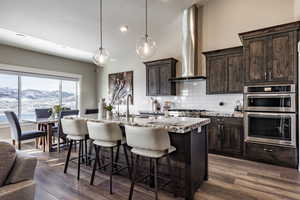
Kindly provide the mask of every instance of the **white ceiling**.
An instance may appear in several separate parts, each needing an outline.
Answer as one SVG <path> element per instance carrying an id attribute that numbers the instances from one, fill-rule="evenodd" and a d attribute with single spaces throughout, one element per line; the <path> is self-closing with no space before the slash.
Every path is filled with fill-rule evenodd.
<path id="1" fill-rule="evenodd" d="M 0 43 L 7 44 L 23 48 L 50 54 L 86 61 L 91 61 L 92 54 L 99 46 L 99 0 L 4 0 L 0 0 Z M 104 46 L 109 49 L 112 58 L 116 59 L 120 59 L 125 56 L 132 55 L 132 51 L 135 51 L 135 43 L 138 38 L 144 34 L 144 0 L 103 0 L 104 18 L 103 17 L 104 39 Z M 202 0 L 149 0 L 149 19 L 150 33 L 155 39 L 160 36 L 160 33 L 166 32 L 167 26 L 175 18 L 181 15 L 182 9 Z M 119 27 L 125 23 L 129 26 L 129 30 L 126 34 L 119 32 Z M 16 32 L 28 35 L 27 39 L 18 37 L 14 37 Z"/>

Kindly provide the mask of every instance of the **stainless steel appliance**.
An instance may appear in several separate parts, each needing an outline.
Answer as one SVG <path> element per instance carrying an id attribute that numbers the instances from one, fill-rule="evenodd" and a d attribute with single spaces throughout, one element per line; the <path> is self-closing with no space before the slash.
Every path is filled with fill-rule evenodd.
<path id="1" fill-rule="evenodd" d="M 244 118 L 245 140 L 247 142 L 256 142 L 287 146 L 296 147 L 296 93 L 294 84 L 282 84 L 280 85 L 269 85 L 249 86 L 245 86 L 244 91 L 244 105 L 245 113 Z"/>
<path id="2" fill-rule="evenodd" d="M 277 113 L 255 112 L 246 112 L 244 116 L 245 140 L 247 142 L 259 142 L 273 144 L 288 146 L 296 147 L 296 113 Z"/>
<path id="3" fill-rule="evenodd" d="M 245 86 L 244 91 L 244 109 L 250 111 L 285 112 L 296 112 L 296 101 L 295 84 L 289 85 L 277 85 L 269 86 L 271 85 L 265 86 Z"/>

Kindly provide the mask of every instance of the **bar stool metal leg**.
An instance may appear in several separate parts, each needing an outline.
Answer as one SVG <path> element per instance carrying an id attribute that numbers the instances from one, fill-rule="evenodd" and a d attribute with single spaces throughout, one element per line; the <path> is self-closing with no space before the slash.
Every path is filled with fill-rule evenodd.
<path id="1" fill-rule="evenodd" d="M 157 157 L 154 161 L 154 178 L 155 192 L 155 199 L 158 200 L 158 184 L 157 177 L 158 165 L 158 161 Z"/>
<path id="2" fill-rule="evenodd" d="M 135 164 L 133 166 L 133 173 L 131 185 L 130 189 L 129 200 L 132 200 L 134 187 L 136 179 L 138 169 L 139 161 L 140 156 L 138 155 L 136 155 L 135 162 Z"/>
<path id="3" fill-rule="evenodd" d="M 114 166 L 114 156 L 113 147 L 111 147 L 110 151 L 111 149 L 111 163 L 110 178 L 110 194 L 112 194 L 112 178 Z"/>
<path id="4" fill-rule="evenodd" d="M 128 167 L 129 178 L 131 179 L 132 178 L 131 173 L 131 167 L 129 163 L 128 155 L 126 145 L 125 144 L 121 145 L 123 146 L 123 148 L 125 156 L 126 163 Z"/>
<path id="5" fill-rule="evenodd" d="M 89 164 L 88 159 L 88 152 L 87 143 L 87 139 L 85 139 L 84 143 L 85 141 L 85 160 L 86 166 L 88 166 L 88 162 Z"/>
<path id="6" fill-rule="evenodd" d="M 81 179 L 80 178 L 80 168 L 82 153 L 81 155 L 82 151 L 83 146 L 82 148 L 83 144 L 82 146 L 83 141 L 81 139 L 79 142 L 78 158 L 78 163 L 77 176 L 77 180 Z"/>
<path id="7" fill-rule="evenodd" d="M 99 166 L 99 153 L 100 147 L 96 145 L 94 145 L 95 151 L 95 160 L 94 164 L 91 178 L 90 183 L 90 185 L 93 185 L 94 181 L 95 174 L 97 166 L 97 163 Z"/>
<path id="8" fill-rule="evenodd" d="M 64 173 L 67 173 L 68 163 L 69 165 L 70 156 L 72 149 L 73 140 L 70 140 L 70 143 L 68 152 L 65 164 Z"/>
<path id="9" fill-rule="evenodd" d="M 153 165 L 152 158 L 149 158 L 149 187 L 152 188 L 154 187 L 154 182 L 153 169 Z"/>

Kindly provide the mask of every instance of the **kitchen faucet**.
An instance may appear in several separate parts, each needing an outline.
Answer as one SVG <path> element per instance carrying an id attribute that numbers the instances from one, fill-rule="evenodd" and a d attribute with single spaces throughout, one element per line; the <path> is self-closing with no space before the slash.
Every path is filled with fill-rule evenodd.
<path id="1" fill-rule="evenodd" d="M 126 114 L 126 118 L 129 123 L 130 120 L 130 116 L 129 107 L 129 103 L 132 99 L 132 95 L 130 94 L 128 94 L 127 97 L 127 103 L 126 101 L 127 105 Z"/>

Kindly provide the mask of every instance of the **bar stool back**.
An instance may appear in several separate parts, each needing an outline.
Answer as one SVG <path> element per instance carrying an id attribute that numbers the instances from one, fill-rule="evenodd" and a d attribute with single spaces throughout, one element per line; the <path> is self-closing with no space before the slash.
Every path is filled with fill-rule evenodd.
<path id="1" fill-rule="evenodd" d="M 115 146 L 117 142 L 122 140 L 123 138 L 122 132 L 119 125 L 120 124 L 108 122 L 87 122 L 88 128 L 89 137 L 94 140 L 96 140 L 93 142 L 108 143 L 106 144 L 110 147 L 111 145 Z"/>
<path id="2" fill-rule="evenodd" d="M 96 155 L 96 159 L 94 163 L 93 170 L 90 182 L 91 185 L 93 185 L 95 174 L 96 169 L 98 163 L 99 169 L 101 169 L 110 166 L 110 192 L 112 195 L 112 176 L 113 174 L 122 170 L 128 168 L 128 172 L 130 176 L 131 173 L 128 158 L 126 146 L 126 142 L 123 139 L 123 135 L 120 127 L 119 124 L 110 122 L 100 122 L 88 121 L 87 124 L 90 139 L 94 140 L 94 144 Z M 123 146 L 124 154 L 125 154 L 126 164 L 128 166 L 117 169 L 116 167 L 120 165 L 120 164 L 115 161 L 114 160 L 114 152 L 113 150 L 116 146 L 118 149 L 121 145 Z M 99 155 L 101 147 L 102 148 L 109 148 L 111 156 L 109 164 L 105 164 L 101 167 Z M 118 152 L 117 155 L 118 157 Z"/>
<path id="3" fill-rule="evenodd" d="M 80 168 L 81 160 L 83 159 L 84 155 L 84 151 L 83 142 L 86 141 L 88 135 L 88 131 L 87 127 L 86 120 L 77 118 L 68 118 L 64 119 L 61 119 L 61 123 L 63 131 L 67 136 L 70 142 L 69 148 L 65 165 L 64 173 L 67 173 L 68 163 L 69 165 L 70 158 L 73 142 L 76 144 L 77 141 L 79 141 L 78 162 L 78 166 L 77 177 L 78 181 L 80 177 Z M 87 155 L 87 149 L 85 149 L 85 155 Z"/>
<path id="4" fill-rule="evenodd" d="M 125 126 L 127 144 L 132 147 L 131 152 L 136 155 L 134 167 L 133 177 L 130 190 L 129 199 L 132 199 L 134 186 L 137 181 L 145 179 L 147 177 L 152 176 L 150 171 L 150 175 L 136 179 L 137 175 L 137 170 L 139 167 L 139 160 L 140 156 L 145 157 L 150 159 L 150 167 L 153 159 L 154 161 L 154 176 L 155 198 L 157 200 L 158 198 L 158 184 L 157 180 L 158 166 L 158 160 L 161 158 L 166 156 L 170 173 L 171 179 L 173 178 L 171 163 L 169 155 L 173 152 L 176 151 L 176 147 L 171 146 L 170 139 L 169 135 L 167 130 L 162 128 L 143 127 L 131 126 Z M 176 184 L 173 181 L 172 184 Z"/>

